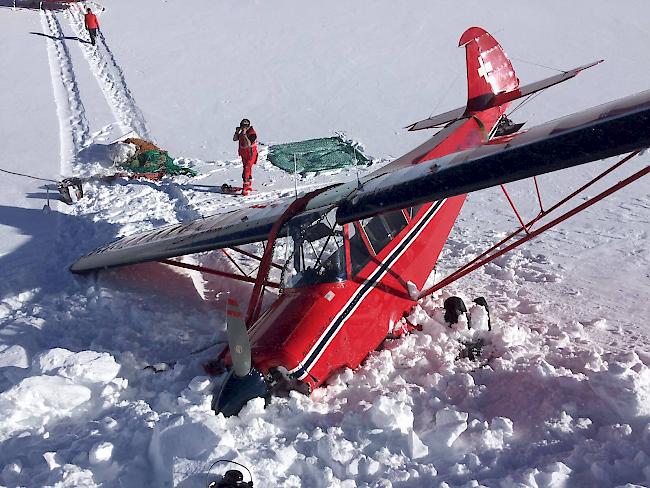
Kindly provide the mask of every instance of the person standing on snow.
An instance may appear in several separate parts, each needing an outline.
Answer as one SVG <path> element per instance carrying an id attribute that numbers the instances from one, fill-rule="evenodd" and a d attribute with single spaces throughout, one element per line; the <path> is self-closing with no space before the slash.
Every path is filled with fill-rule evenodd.
<path id="1" fill-rule="evenodd" d="M 242 187 L 242 195 L 246 196 L 252 189 L 252 166 L 256 163 L 258 158 L 257 141 L 257 135 L 251 124 L 249 119 L 242 119 L 233 136 L 233 141 L 238 141 L 238 155 L 242 158 L 243 168 L 242 178 L 243 182 Z"/>
<path id="2" fill-rule="evenodd" d="M 95 41 L 96 37 L 99 27 L 98 21 L 96 17 L 92 12 L 90 8 L 87 8 L 87 12 L 84 17 L 85 22 L 85 26 L 88 31 L 90 39 L 92 45 L 95 45 Z"/>

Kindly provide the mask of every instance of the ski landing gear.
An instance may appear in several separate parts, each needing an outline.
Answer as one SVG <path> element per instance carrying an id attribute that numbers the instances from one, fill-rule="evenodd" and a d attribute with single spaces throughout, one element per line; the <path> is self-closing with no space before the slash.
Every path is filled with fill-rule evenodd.
<path id="1" fill-rule="evenodd" d="M 77 201 L 83 198 L 83 194 L 82 179 L 75 177 L 71 177 L 73 178 L 68 178 L 61 181 L 57 184 L 57 188 L 61 197 L 62 201 L 69 205 L 73 204 L 74 201 Z M 73 189 L 75 200 L 73 200 L 70 190 Z"/>

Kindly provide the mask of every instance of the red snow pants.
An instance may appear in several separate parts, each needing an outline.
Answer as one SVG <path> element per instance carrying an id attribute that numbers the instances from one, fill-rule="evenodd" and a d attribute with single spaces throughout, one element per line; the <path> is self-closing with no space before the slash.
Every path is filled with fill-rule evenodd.
<path id="1" fill-rule="evenodd" d="M 256 145 L 252 145 L 254 146 L 239 149 L 239 154 L 242 159 L 243 167 L 242 179 L 243 183 L 242 186 L 244 194 L 247 194 L 252 188 L 252 169 L 254 164 L 256 164 L 258 157 L 258 153 Z"/>

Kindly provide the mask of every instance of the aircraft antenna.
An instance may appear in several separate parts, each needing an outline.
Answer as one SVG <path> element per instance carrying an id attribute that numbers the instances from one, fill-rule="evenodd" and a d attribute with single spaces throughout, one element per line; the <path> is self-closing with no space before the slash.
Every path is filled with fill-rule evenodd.
<path id="1" fill-rule="evenodd" d="M 297 186 L 297 156 L 295 152 L 294 154 L 294 187 L 295 197 L 296 201 L 298 197 Z"/>
<path id="2" fill-rule="evenodd" d="M 362 186 L 360 179 L 360 174 L 358 165 L 358 161 L 356 155 L 356 147 L 352 143 L 353 154 L 355 162 L 356 173 L 357 179 L 357 188 L 361 190 Z"/>

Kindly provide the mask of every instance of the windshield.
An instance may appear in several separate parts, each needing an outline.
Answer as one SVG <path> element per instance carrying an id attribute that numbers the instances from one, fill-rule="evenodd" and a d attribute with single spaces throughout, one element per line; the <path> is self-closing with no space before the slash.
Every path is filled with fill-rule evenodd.
<path id="1" fill-rule="evenodd" d="M 289 288 L 293 288 L 322 283 L 342 281 L 346 279 L 345 266 L 345 253 L 343 228 L 335 222 L 335 209 L 326 214 L 306 222 L 296 219 L 289 222 L 288 235 L 287 258 L 284 273 L 284 285 Z"/>

